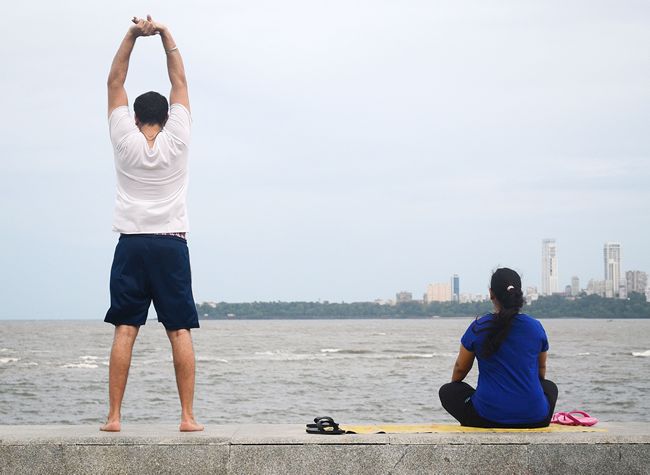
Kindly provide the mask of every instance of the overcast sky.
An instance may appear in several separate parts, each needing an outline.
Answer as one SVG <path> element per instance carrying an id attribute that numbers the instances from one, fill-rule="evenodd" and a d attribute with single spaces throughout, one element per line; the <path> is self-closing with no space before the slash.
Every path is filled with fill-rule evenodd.
<path id="1" fill-rule="evenodd" d="M 421 297 L 428 283 L 448 280 L 452 273 L 460 274 L 461 292 L 485 293 L 492 268 L 505 265 L 522 271 L 525 285 L 540 285 L 541 239 L 557 238 L 561 287 L 577 274 L 585 287 L 588 278 L 603 278 L 602 244 L 610 239 L 622 243 L 623 270 L 650 270 L 650 54 L 650 5 L 644 1 L 349 1 L 293 1 L 77 2 L 14 2 L 4 6 L 0 24 L 1 91 L 0 142 L 2 149 L 0 318 L 102 318 L 108 306 L 108 278 L 116 237 L 111 228 L 115 178 L 107 127 L 105 83 L 110 63 L 133 15 L 151 14 L 171 28 L 186 64 L 194 124 L 190 171 L 190 239 L 195 298 L 199 301 L 307 300 L 356 301 L 391 298 L 402 289 Z M 142 38 L 136 44 L 126 84 L 130 103 L 142 92 L 169 89 L 160 38 Z"/>

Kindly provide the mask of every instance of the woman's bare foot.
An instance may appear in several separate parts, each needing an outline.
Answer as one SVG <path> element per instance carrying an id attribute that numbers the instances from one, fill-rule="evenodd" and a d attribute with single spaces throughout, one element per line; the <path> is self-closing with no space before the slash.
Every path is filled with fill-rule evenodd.
<path id="1" fill-rule="evenodd" d="M 121 428 L 121 424 L 119 420 L 110 421 L 110 420 L 100 427 L 100 431 L 115 432 L 120 432 Z"/>
<path id="2" fill-rule="evenodd" d="M 179 428 L 180 432 L 187 432 L 202 431 L 204 430 L 204 426 L 200 424 L 198 424 L 193 418 L 191 419 L 181 421 Z"/>

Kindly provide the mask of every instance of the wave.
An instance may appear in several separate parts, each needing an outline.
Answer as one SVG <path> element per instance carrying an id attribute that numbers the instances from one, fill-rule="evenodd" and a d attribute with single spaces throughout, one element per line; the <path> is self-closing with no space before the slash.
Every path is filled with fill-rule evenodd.
<path id="1" fill-rule="evenodd" d="M 314 360 L 323 360 L 328 357 L 328 355 L 322 354 L 296 353 L 292 353 L 287 351 L 271 351 L 267 352 L 257 352 L 253 355 L 241 357 L 233 358 L 233 360 L 250 361 L 291 361 Z"/>
<path id="2" fill-rule="evenodd" d="M 285 361 L 318 359 L 322 359 L 325 357 L 340 357 L 343 355 L 361 355 L 374 353 L 370 350 L 349 350 L 337 348 L 323 348 L 317 353 L 294 353 L 290 351 L 283 350 L 255 352 L 253 356 L 245 359 L 276 360 Z"/>
<path id="3" fill-rule="evenodd" d="M 592 354 L 589 352 L 580 352 L 582 353 L 578 353 L 577 356 L 589 356 Z"/>
<path id="4" fill-rule="evenodd" d="M 295 361 L 312 360 L 321 359 L 322 357 L 318 355 L 308 354 L 277 354 L 268 360 L 279 361 Z"/>
<path id="5" fill-rule="evenodd" d="M 410 359 L 429 358 L 433 358 L 434 354 L 430 353 L 426 354 L 419 354 L 415 353 L 413 354 L 404 354 L 396 356 L 397 359 Z"/>
<path id="6" fill-rule="evenodd" d="M 409 353 L 396 355 L 395 358 L 400 359 L 411 359 L 423 358 L 446 357 L 453 357 L 457 355 L 456 353 L 444 352 L 435 352 L 431 353 Z"/>
<path id="7" fill-rule="evenodd" d="M 366 354 L 370 354 L 374 352 L 372 350 L 356 349 L 341 349 L 335 352 L 342 354 L 352 354 L 356 355 L 357 354 L 361 355 Z"/>
<path id="8" fill-rule="evenodd" d="M 72 364 L 67 364 L 60 366 L 63 368 L 80 368 L 93 369 L 98 367 L 98 365 L 90 363 L 70 363 Z"/>
<path id="9" fill-rule="evenodd" d="M 10 352 L 13 351 L 7 348 L 0 348 L 0 353 L 5 352 Z"/>
<path id="10" fill-rule="evenodd" d="M 401 353 L 393 351 L 374 352 L 370 350 L 350 350 L 335 348 L 324 348 L 318 353 L 293 353 L 281 351 L 273 352 L 256 352 L 255 356 L 240 358 L 243 360 L 286 361 L 318 360 L 317 361 L 360 358 L 361 359 L 376 359 L 380 360 L 399 359 L 414 359 L 442 357 L 455 357 L 456 353 L 447 352 L 417 353 Z M 221 361 L 218 359 L 212 359 L 209 361 Z"/>
<path id="11" fill-rule="evenodd" d="M 632 356 L 639 357 L 650 357 L 650 350 L 645 350 L 647 351 L 639 352 L 632 352 Z"/>
<path id="12" fill-rule="evenodd" d="M 174 356 L 170 355 L 166 358 L 154 359 L 144 359 L 140 360 L 138 359 L 134 359 L 132 365 L 135 366 L 142 366 L 153 365 L 166 364 L 173 361 L 173 357 Z M 89 362 L 94 364 L 94 361 Z"/>
<path id="13" fill-rule="evenodd" d="M 196 361 L 203 362 L 214 362 L 225 363 L 229 363 L 229 361 L 225 359 L 221 358 L 208 357 L 198 356 Z"/>
<path id="14" fill-rule="evenodd" d="M 307 354 L 296 354 L 286 350 L 275 350 L 269 351 L 260 351 L 256 352 L 252 355 L 233 359 L 248 361 L 254 361 L 258 360 L 265 361 L 289 361 L 309 359 L 315 359 L 321 357 L 319 356 Z"/>
<path id="15" fill-rule="evenodd" d="M 78 358 L 81 360 L 96 360 L 100 358 L 96 356 L 87 355 L 85 355 Z"/>
<path id="16" fill-rule="evenodd" d="M 0 358 L 0 364 L 4 364 L 16 362 L 20 360 L 20 358 L 16 358 L 9 357 L 5 358 Z"/>

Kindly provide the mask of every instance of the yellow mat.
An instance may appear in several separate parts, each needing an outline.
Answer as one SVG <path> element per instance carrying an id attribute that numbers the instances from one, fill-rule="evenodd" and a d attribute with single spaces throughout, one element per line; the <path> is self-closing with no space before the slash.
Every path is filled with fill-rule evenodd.
<path id="1" fill-rule="evenodd" d="M 513 429 L 481 428 L 465 427 L 453 424 L 413 424 L 409 425 L 391 424 L 385 424 L 383 425 L 340 425 L 341 429 L 359 434 L 394 433 L 464 433 L 469 432 L 473 433 L 480 432 L 503 433 L 540 432 L 606 432 L 606 429 L 580 426 L 568 426 L 552 424 L 548 427 L 531 429 Z"/>

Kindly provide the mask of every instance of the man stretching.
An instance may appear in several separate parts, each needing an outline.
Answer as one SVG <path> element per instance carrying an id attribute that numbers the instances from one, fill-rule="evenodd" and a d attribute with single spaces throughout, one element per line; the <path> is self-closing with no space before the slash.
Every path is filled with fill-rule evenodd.
<path id="1" fill-rule="evenodd" d="M 111 305 L 104 320 L 116 326 L 111 352 L 109 371 L 109 411 L 107 422 L 99 429 L 105 431 L 120 431 L 121 406 L 131 361 L 132 350 L 140 325 L 145 324 L 149 307 L 152 299 L 160 322 L 164 325 L 172 347 L 174 367 L 181 406 L 180 431 L 201 431 L 204 427 L 195 421 L 193 411 L 195 361 L 190 329 L 200 327 L 192 293 L 189 255 L 186 240 L 188 225 L 186 205 L 188 152 L 191 120 L 187 85 L 182 58 L 169 29 L 147 17 L 146 21 L 135 17 L 113 60 L 107 83 L 110 138 L 113 146 L 117 185 L 113 230 L 120 233 L 111 270 L 110 283 Z M 135 118 L 129 115 L 127 94 L 124 87 L 131 53 L 138 37 L 160 35 L 166 57 L 168 73 L 171 84 L 170 109 L 166 97 L 156 92 L 148 92 L 136 98 L 133 106 Z"/>

